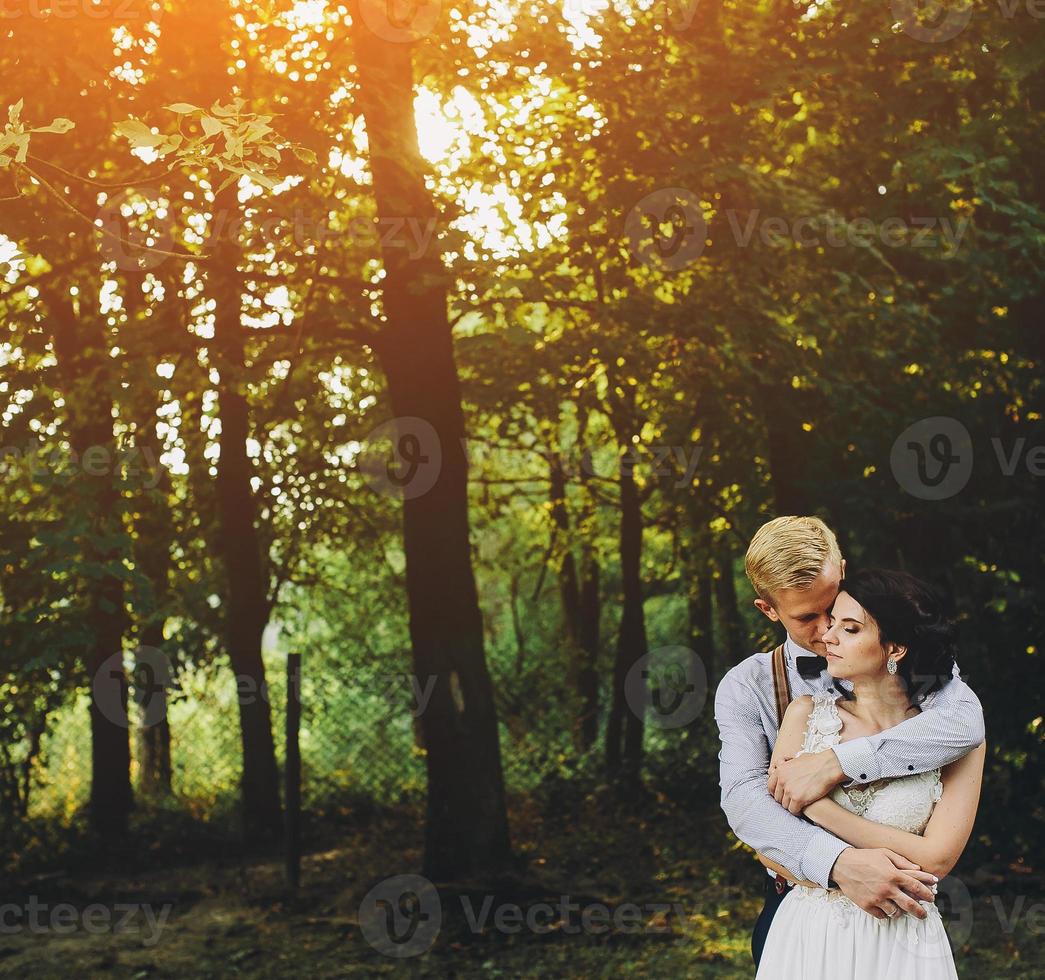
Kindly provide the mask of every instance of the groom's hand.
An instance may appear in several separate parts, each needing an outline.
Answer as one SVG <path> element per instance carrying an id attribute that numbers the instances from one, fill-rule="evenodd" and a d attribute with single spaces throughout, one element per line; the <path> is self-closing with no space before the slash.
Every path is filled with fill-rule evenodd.
<path id="1" fill-rule="evenodd" d="M 768 792 L 782 805 L 795 815 L 801 814 L 805 807 L 827 795 L 833 788 L 847 778 L 839 765 L 837 757 L 832 750 L 799 756 L 782 762 L 770 768 L 768 782 Z"/>
<path id="2" fill-rule="evenodd" d="M 866 912 L 879 919 L 895 916 L 898 909 L 924 920 L 927 914 L 918 901 L 934 902 L 934 896 L 929 885 L 936 882 L 937 878 L 888 848 L 860 849 L 849 846 L 839 854 L 830 876 L 846 896 Z"/>

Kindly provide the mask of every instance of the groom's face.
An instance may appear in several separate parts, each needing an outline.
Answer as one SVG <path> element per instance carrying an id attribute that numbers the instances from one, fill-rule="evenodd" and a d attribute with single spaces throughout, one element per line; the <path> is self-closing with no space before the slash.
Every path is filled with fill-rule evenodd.
<path id="1" fill-rule="evenodd" d="M 822 638 L 830 626 L 830 611 L 839 592 L 845 564 L 844 559 L 841 564 L 826 563 L 820 574 L 808 589 L 785 589 L 774 595 L 772 604 L 760 602 L 759 608 L 770 618 L 781 623 L 793 640 L 806 649 L 823 656 L 826 648 Z"/>

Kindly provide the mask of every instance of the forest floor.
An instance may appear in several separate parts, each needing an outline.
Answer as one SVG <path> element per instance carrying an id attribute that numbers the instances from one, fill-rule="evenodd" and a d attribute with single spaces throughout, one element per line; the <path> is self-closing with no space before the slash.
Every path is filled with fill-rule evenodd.
<path id="1" fill-rule="evenodd" d="M 311 849 L 303 860 L 299 891 L 287 893 L 280 860 L 206 854 L 203 860 L 152 872 L 82 870 L 38 875 L 22 882 L 15 900 L 6 888 L 0 898 L 0 964 L 0 976 L 46 980 L 72 977 L 147 980 L 154 978 L 340 978 L 369 976 L 558 978 L 562 977 L 751 978 L 750 930 L 760 908 L 761 871 L 748 853 L 729 847 L 717 809 L 701 814 L 656 797 L 631 817 L 610 819 L 611 808 L 595 793 L 562 806 L 541 808 L 527 800 L 512 800 L 514 847 L 527 861 L 527 869 L 513 888 L 442 890 L 431 937 L 427 920 L 399 950 L 424 950 L 398 959 L 381 953 L 367 938 L 375 923 L 361 912 L 361 902 L 376 884 L 391 876 L 418 872 L 421 855 L 420 825 L 415 812 L 396 812 L 326 830 L 325 849 Z M 969 905 L 945 913 L 962 979 L 1045 976 L 1045 910 L 1041 877 L 977 874 Z M 598 903 L 618 914 L 619 927 L 604 931 L 597 911 L 584 929 L 576 909 Z M 552 907 L 539 912 L 536 930 L 516 923 L 509 908 L 533 909 L 538 902 Z M 30 928 L 32 900 L 40 928 Z M 18 914 L 2 903 L 13 901 L 24 907 Z M 75 911 L 56 912 L 60 903 L 69 903 Z M 499 929 L 493 909 L 503 910 Z"/>

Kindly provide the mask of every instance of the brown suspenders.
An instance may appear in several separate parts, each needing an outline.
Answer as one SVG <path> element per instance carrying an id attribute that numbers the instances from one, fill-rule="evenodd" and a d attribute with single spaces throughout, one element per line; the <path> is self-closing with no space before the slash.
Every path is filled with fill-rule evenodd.
<path id="1" fill-rule="evenodd" d="M 778 729 L 782 723 L 786 709 L 792 699 L 790 687 L 786 669 L 784 654 L 784 644 L 780 644 L 772 653 L 772 670 L 777 713 Z"/>
<path id="2" fill-rule="evenodd" d="M 772 653 L 771 660 L 777 714 L 778 730 L 782 723 L 785 712 L 791 700 L 791 691 L 786 669 L 784 653 L 784 644 L 780 644 Z M 774 888 L 779 895 L 783 895 L 791 881 L 775 872 L 773 874 Z"/>

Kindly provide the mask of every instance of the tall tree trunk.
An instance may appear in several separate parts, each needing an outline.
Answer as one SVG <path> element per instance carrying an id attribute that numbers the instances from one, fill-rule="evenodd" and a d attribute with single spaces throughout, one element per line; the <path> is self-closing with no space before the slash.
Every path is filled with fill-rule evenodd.
<path id="1" fill-rule="evenodd" d="M 146 796 L 157 797 L 170 796 L 172 789 L 171 731 L 168 714 L 167 677 L 157 677 L 155 685 L 150 691 L 147 707 L 149 719 L 158 719 L 151 723 L 143 723 L 139 729 L 139 791 Z M 147 625 L 141 632 L 141 645 L 147 649 L 161 650 L 163 642 L 163 621 L 155 621 Z M 154 664 L 147 659 L 140 667 L 147 677 Z"/>
<path id="2" fill-rule="evenodd" d="M 54 293 L 50 298 L 52 334 L 55 352 L 65 391 L 68 441 L 84 468 L 73 475 L 78 507 L 89 521 L 89 530 L 81 541 L 81 554 L 87 575 L 88 603 L 87 624 L 90 637 L 83 659 L 92 685 L 90 711 L 92 753 L 90 823 L 104 838 L 113 838 L 124 835 L 133 803 L 130 776 L 130 748 L 127 706 L 127 680 L 121 660 L 126 618 L 121 560 L 124 556 L 117 541 L 124 532 L 117 447 L 113 432 L 111 363 L 104 324 L 95 310 L 77 309 L 67 296 Z M 106 459 L 109 464 L 101 474 L 91 472 L 89 459 Z M 81 291 L 81 302 L 93 294 L 89 287 Z"/>
<path id="3" fill-rule="evenodd" d="M 744 624 L 740 613 L 734 578 L 733 558 L 728 551 L 720 549 L 716 557 L 715 598 L 719 619 L 720 633 L 730 666 L 737 663 L 747 654 Z"/>
<path id="4" fill-rule="evenodd" d="M 709 569 L 694 562 L 690 568 L 690 578 L 687 584 L 687 606 L 689 641 L 691 649 L 695 652 L 704 666 L 706 672 L 709 688 L 713 689 L 717 680 L 717 668 L 713 631 L 712 578 Z"/>
<path id="5" fill-rule="evenodd" d="M 417 675 L 436 677 L 429 705 L 423 716 L 428 786 L 424 873 L 437 881 L 504 871 L 512 863 L 493 685 L 485 661 L 483 629 L 470 553 L 464 418 L 447 308 L 447 275 L 437 247 L 420 256 L 406 248 L 405 234 L 383 236 L 385 326 L 375 344 L 387 379 L 392 410 L 399 419 L 422 419 L 421 452 L 439 454 L 433 484 L 420 493 L 404 488 L 403 517 L 407 587 L 414 666 Z M 435 210 L 424 182 L 425 167 L 418 148 L 410 45 L 386 41 L 372 34 L 359 16 L 353 16 L 355 49 L 378 215 L 395 229 L 398 219 L 435 220 Z M 400 448 L 405 446 L 405 429 L 400 430 Z"/>
<path id="6" fill-rule="evenodd" d="M 629 450 L 630 444 L 622 440 L 619 470 L 620 508 L 620 554 L 623 597 L 613 680 L 613 692 L 606 736 L 607 768 L 611 774 L 621 773 L 627 786 L 638 785 L 642 757 L 644 726 L 642 705 L 628 705 L 625 692 L 625 680 L 632 666 L 647 653 L 647 639 L 644 616 L 641 573 L 642 525 L 641 504 L 634 473 L 634 462 Z"/>
<path id="7" fill-rule="evenodd" d="M 155 384 L 151 361 L 146 361 L 135 374 L 136 394 L 141 414 L 136 426 L 134 445 L 137 454 L 131 478 L 135 538 L 134 557 L 136 567 L 149 583 L 148 594 L 138 597 L 135 602 L 139 617 L 138 630 L 140 648 L 136 676 L 147 684 L 138 731 L 139 773 L 139 793 L 155 797 L 168 796 L 172 789 L 171 733 L 168 714 L 169 661 L 157 662 L 157 655 L 163 655 L 164 631 L 170 594 L 171 551 L 175 535 L 170 506 L 171 482 L 168 470 L 161 461 L 163 446 L 155 431 L 162 398 Z M 124 301 L 131 330 L 140 325 L 139 316 L 143 309 L 143 274 L 128 274 Z"/>
<path id="8" fill-rule="evenodd" d="M 581 700 L 581 712 L 578 722 L 581 748 L 588 752 L 595 744 L 598 737 L 599 715 L 599 685 L 598 658 L 600 646 L 601 597 L 600 590 L 600 566 L 592 542 L 595 532 L 594 509 L 589 485 L 590 466 L 582 465 L 580 471 L 583 504 L 582 521 L 584 536 L 581 548 L 580 589 L 580 636 L 581 662 L 578 674 L 578 690 Z M 591 462 L 585 450 L 585 462 Z"/>
<path id="9" fill-rule="evenodd" d="M 566 475 L 561 456 L 554 452 L 549 460 L 551 514 L 554 526 L 553 532 L 566 542 L 558 570 L 559 593 L 563 611 L 565 639 L 568 657 L 568 682 L 578 699 L 579 707 L 573 726 L 573 740 L 579 750 L 586 750 L 591 744 L 585 731 L 587 720 L 590 713 L 589 692 L 586 687 L 591 681 L 586 675 L 587 653 L 583 645 L 585 627 L 581 588 L 578 582 L 577 565 L 569 540 L 570 524 L 566 504 Z"/>
<path id="10" fill-rule="evenodd" d="M 803 464 L 809 458 L 807 434 L 801 428 L 801 406 L 807 400 L 788 383 L 762 385 L 758 391 L 760 409 L 766 429 L 770 470 L 775 504 L 776 516 L 805 514 L 809 512 L 809 504 L 803 479 Z"/>
<path id="11" fill-rule="evenodd" d="M 687 615 L 690 648 L 696 653 L 705 668 L 709 689 L 713 690 L 716 684 L 719 666 L 717 662 L 714 632 L 713 601 L 713 573 L 706 519 L 706 502 L 702 498 L 706 488 L 699 491 L 686 490 L 683 504 L 688 525 L 685 531 L 683 556 L 686 579 Z"/>
<path id="12" fill-rule="evenodd" d="M 217 242 L 209 269 L 209 290 L 216 303 L 213 361 L 219 372 L 218 393 L 220 440 L 216 487 L 222 558 L 226 577 L 225 632 L 228 652 L 239 691 L 239 717 L 243 752 L 242 793 L 242 819 L 245 838 L 250 842 L 269 840 L 280 834 L 282 824 L 270 707 L 262 654 L 262 635 L 270 613 L 266 573 L 256 525 L 257 507 L 251 482 L 252 466 L 246 447 L 250 429 L 244 362 L 244 340 L 241 322 L 242 284 L 238 267 L 239 243 L 222 234 Z M 214 213 L 233 220 L 238 206 L 236 184 L 232 184 L 218 195 Z"/>
<path id="13" fill-rule="evenodd" d="M 572 651 L 579 644 L 580 624 L 580 600 L 576 564 L 568 539 L 570 530 L 569 519 L 566 507 L 566 479 L 561 457 L 556 453 L 551 456 L 549 464 L 551 514 L 554 525 L 553 534 L 557 534 L 566 542 L 558 570 L 560 597 L 562 603 L 566 636 Z"/>
<path id="14" fill-rule="evenodd" d="M 597 663 L 600 641 L 600 620 L 601 612 L 600 589 L 600 568 L 593 548 L 586 542 L 582 551 L 580 601 L 581 621 L 580 642 L 582 661 L 578 676 L 578 689 L 581 699 L 581 711 L 579 722 L 580 747 L 587 752 L 593 747 L 598 737 L 599 692 Z"/>

